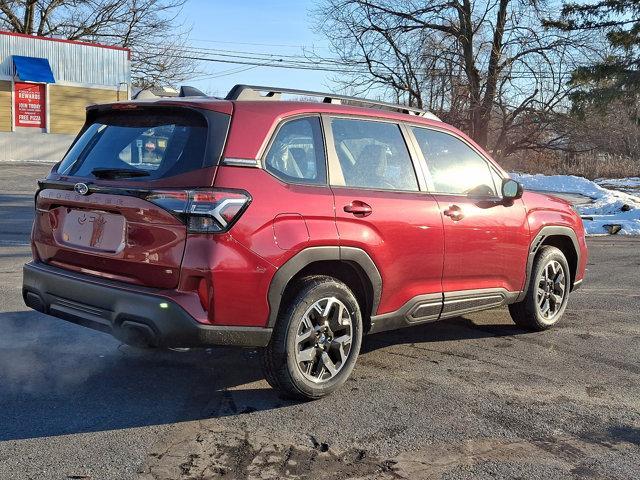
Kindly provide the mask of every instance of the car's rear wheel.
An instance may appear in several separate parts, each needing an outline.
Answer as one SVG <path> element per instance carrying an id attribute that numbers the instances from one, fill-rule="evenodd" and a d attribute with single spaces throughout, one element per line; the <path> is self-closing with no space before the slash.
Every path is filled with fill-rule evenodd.
<path id="1" fill-rule="evenodd" d="M 570 288 L 570 270 L 566 259 L 562 251 L 555 247 L 545 246 L 539 250 L 532 267 L 531 278 L 524 300 L 508 306 L 512 318 L 517 325 L 532 330 L 545 330 L 556 324 L 561 319 L 567 304 Z"/>
<path id="2" fill-rule="evenodd" d="M 353 369 L 360 349 L 362 337 L 362 319 L 358 302 L 349 288 L 343 283 L 330 277 L 322 276 L 305 277 L 295 285 L 295 292 L 288 296 L 279 314 L 270 343 L 263 351 L 263 366 L 268 383 L 289 397 L 304 399 L 316 399 L 333 392 L 345 382 Z"/>

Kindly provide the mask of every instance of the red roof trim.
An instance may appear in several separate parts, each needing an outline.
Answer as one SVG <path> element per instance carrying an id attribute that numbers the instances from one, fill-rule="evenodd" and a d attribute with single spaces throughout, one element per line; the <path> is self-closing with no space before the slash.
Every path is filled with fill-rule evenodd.
<path id="1" fill-rule="evenodd" d="M 94 47 L 124 51 L 128 52 L 128 57 L 130 58 L 131 51 L 129 48 L 114 46 L 104 45 L 95 43 L 57 38 L 45 37 L 25 34 L 0 30 L 0 35 L 4 35 L 42 40 L 57 42 L 74 44 Z"/>

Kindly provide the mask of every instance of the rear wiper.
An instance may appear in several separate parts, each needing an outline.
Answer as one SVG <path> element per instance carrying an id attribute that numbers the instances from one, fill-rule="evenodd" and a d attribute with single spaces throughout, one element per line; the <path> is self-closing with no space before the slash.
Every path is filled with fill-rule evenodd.
<path id="1" fill-rule="evenodd" d="M 142 170 L 134 168 L 129 169 L 125 168 L 96 168 L 91 171 L 92 175 L 98 178 L 112 179 L 117 178 L 135 177 L 139 177 L 150 176 L 149 172 Z"/>

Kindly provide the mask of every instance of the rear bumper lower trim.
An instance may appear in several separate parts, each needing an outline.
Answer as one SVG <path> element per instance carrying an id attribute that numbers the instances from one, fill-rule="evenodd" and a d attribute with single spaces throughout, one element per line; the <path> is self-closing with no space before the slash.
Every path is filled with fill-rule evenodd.
<path id="1" fill-rule="evenodd" d="M 267 346 L 273 329 L 260 327 L 226 326 L 204 325 L 196 321 L 177 303 L 165 297 L 153 294 L 153 289 L 142 287 L 126 288 L 113 281 L 99 281 L 89 276 L 72 272 L 38 262 L 30 262 L 23 267 L 23 297 L 27 306 L 43 313 L 111 334 L 126 343 L 142 343 L 160 347 L 204 347 L 218 345 L 227 345 L 249 347 Z"/>

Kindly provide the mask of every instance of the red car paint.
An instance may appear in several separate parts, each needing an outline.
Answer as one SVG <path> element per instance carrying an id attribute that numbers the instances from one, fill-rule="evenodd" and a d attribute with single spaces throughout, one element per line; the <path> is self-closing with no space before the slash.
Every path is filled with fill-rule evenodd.
<path id="1" fill-rule="evenodd" d="M 576 232 L 576 236 L 579 243 L 580 252 L 579 259 L 575 276 L 575 282 L 584 279 L 588 257 L 584 226 L 580 217 L 572 209 L 570 203 L 562 199 L 552 196 L 539 193 L 529 192 L 525 192 L 522 199 L 527 207 L 527 217 L 531 234 L 531 238 L 535 238 L 536 235 L 543 227 L 557 225 L 567 226 Z"/>
<path id="2" fill-rule="evenodd" d="M 529 192 L 511 204 L 484 203 L 470 197 L 434 194 L 427 191 L 403 192 L 285 183 L 264 169 L 220 165 L 148 182 L 98 179 L 60 175 L 53 171 L 46 182 L 88 182 L 101 187 L 162 189 L 203 188 L 241 189 L 251 195 L 251 203 L 227 232 L 216 234 L 189 234 L 183 222 L 161 207 L 137 196 L 101 194 L 83 195 L 49 186 L 37 195 L 37 214 L 32 237 L 34 255 L 38 261 L 101 278 L 119 281 L 122 289 L 150 287 L 155 295 L 173 300 L 201 324 L 265 327 L 271 309 L 268 297 L 274 276 L 290 259 L 307 248 L 329 246 L 356 247 L 367 253 L 381 274 L 382 286 L 379 304 L 372 314 L 380 315 L 396 311 L 417 295 L 500 287 L 508 292 L 521 292 L 526 282 L 528 253 L 537 234 L 544 226 L 564 226 L 574 231 L 579 242 L 579 261 L 573 281 L 583 280 L 587 258 L 582 222 L 565 201 Z M 232 115 L 222 159 L 260 160 L 280 122 L 305 115 L 339 115 L 433 127 L 450 133 L 474 146 L 505 177 L 504 171 L 475 143 L 458 130 L 443 123 L 401 113 L 325 103 L 248 101 L 184 100 L 145 102 L 127 102 L 99 108 L 126 111 L 147 106 L 184 106 Z M 75 209 L 88 212 L 106 212 L 123 216 L 127 225 L 119 248 L 111 251 L 70 244 L 61 229 L 68 215 Z M 459 211 L 460 219 L 448 215 L 452 211 Z"/>
<path id="3" fill-rule="evenodd" d="M 40 260 L 68 269 L 134 284 L 167 289 L 176 287 L 180 274 L 180 267 L 185 245 L 186 228 L 170 213 L 144 200 L 130 196 L 97 194 L 85 197 L 74 192 L 46 189 L 39 193 L 36 206 L 36 215 L 32 240 Z M 91 239 L 85 244 L 77 244 L 70 238 L 82 228 L 81 219 L 70 215 L 77 210 L 86 214 L 85 223 L 100 221 L 100 212 L 113 212 L 125 218 L 126 232 L 117 248 L 106 251 L 91 245 Z M 119 227 L 108 222 L 103 228 L 111 229 Z"/>

